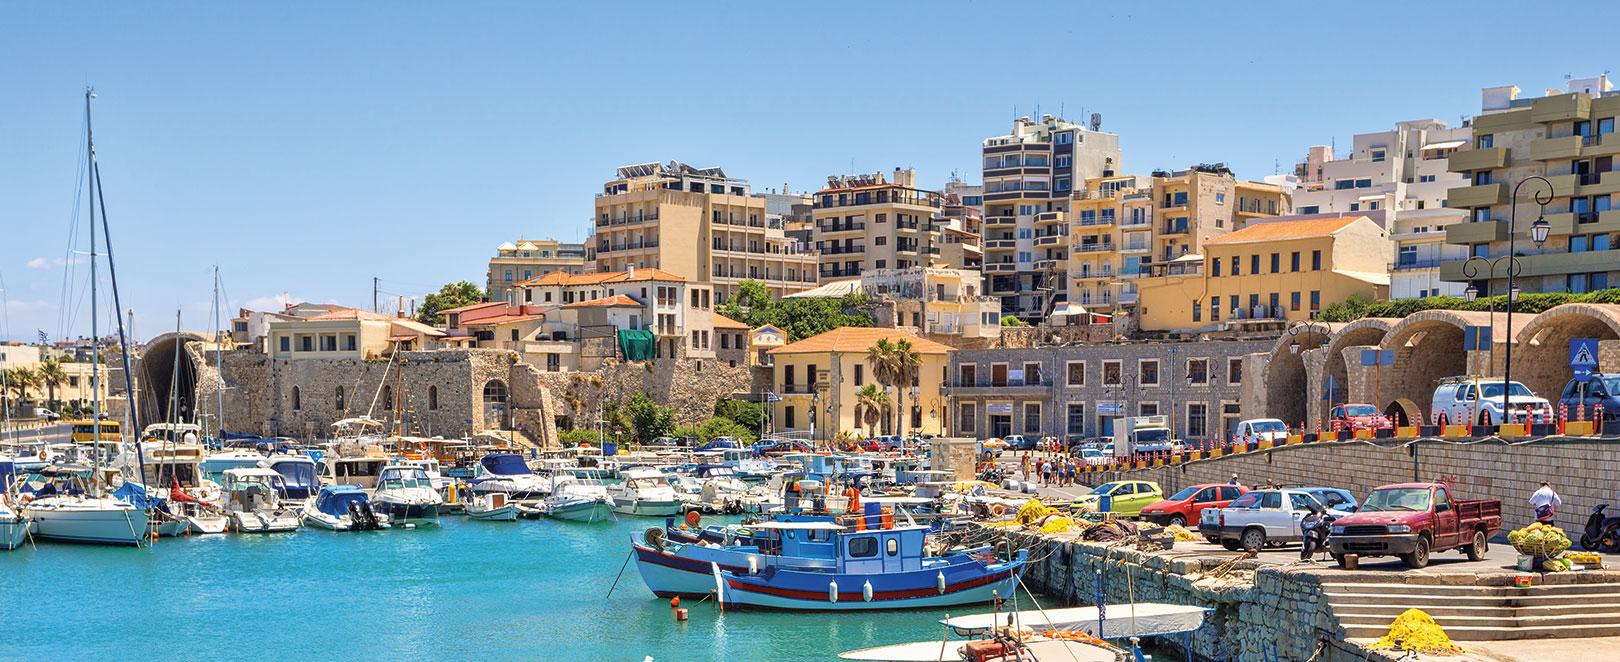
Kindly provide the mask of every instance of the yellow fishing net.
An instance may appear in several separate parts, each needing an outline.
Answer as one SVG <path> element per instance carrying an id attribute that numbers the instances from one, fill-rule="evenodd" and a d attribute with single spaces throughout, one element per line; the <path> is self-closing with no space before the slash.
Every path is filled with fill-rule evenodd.
<path id="1" fill-rule="evenodd" d="M 1025 524 L 1036 521 L 1046 516 L 1055 512 L 1053 509 L 1049 508 L 1037 500 L 1031 498 L 1024 505 L 1020 507 L 1016 514 L 1016 521 L 1021 524 Z"/>
<path id="2" fill-rule="evenodd" d="M 1166 527 L 1166 530 L 1172 534 L 1177 542 L 1191 542 L 1201 540 L 1200 535 L 1180 525 L 1172 524 Z"/>
<path id="3" fill-rule="evenodd" d="M 1464 650 L 1454 644 L 1450 638 L 1431 616 L 1419 609 L 1408 609 L 1393 621 L 1389 633 L 1371 645 L 1371 649 L 1389 649 L 1415 652 L 1434 655 L 1448 655 L 1460 653 Z"/>
<path id="4" fill-rule="evenodd" d="M 1057 515 L 1046 520 L 1039 530 L 1040 533 L 1062 533 L 1067 532 L 1075 526 L 1075 520 L 1061 515 Z"/>

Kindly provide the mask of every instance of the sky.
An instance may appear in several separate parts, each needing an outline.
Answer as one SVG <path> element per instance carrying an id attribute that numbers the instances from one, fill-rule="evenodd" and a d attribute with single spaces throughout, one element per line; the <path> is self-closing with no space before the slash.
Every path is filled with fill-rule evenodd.
<path id="1" fill-rule="evenodd" d="M 814 189 L 830 175 L 916 167 L 922 185 L 939 188 L 953 171 L 978 182 L 981 139 L 1006 133 L 1017 115 L 1103 116 L 1103 130 L 1119 133 L 1129 174 L 1223 160 L 1245 179 L 1289 171 L 1306 149 L 1423 117 L 1455 123 L 1478 112 L 1481 87 L 1517 83 L 1528 96 L 1617 65 L 1609 38 L 1558 38 L 1557 22 L 1522 3 L 1474 2 L 1464 12 L 1409 3 L 1161 3 L 839 2 L 810 3 L 285 2 L 217 3 L 7 2 L 0 10 L 0 339 L 88 335 L 87 217 L 83 212 L 84 88 L 95 87 L 94 129 L 124 308 L 135 311 L 134 336 L 142 339 L 175 327 L 211 329 L 213 269 L 219 267 L 227 315 L 237 308 L 275 309 L 290 299 L 370 306 L 376 277 L 387 305 L 462 278 L 481 284 L 495 246 L 518 237 L 583 240 L 596 193 L 621 164 L 677 160 L 749 179 L 756 188 Z M 1559 18 L 1614 16 L 1612 4 L 1560 5 Z M 101 304 L 104 333 L 114 308 Z"/>

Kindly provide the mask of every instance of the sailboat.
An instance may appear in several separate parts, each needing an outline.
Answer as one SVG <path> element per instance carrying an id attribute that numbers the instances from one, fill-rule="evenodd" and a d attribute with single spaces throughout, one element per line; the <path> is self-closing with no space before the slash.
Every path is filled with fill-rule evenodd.
<path id="1" fill-rule="evenodd" d="M 35 498 L 23 507 L 22 514 L 33 519 L 36 534 L 40 539 L 73 542 L 137 546 L 147 539 L 150 520 L 149 511 L 109 495 L 103 483 L 99 463 L 101 453 L 93 453 L 96 465 L 91 467 L 88 476 L 60 468 L 49 469 L 61 483 L 76 487 Z M 85 98 L 86 126 L 86 175 L 90 220 L 89 282 L 90 288 L 92 421 L 101 421 L 99 312 L 98 308 L 96 214 L 98 201 L 102 204 L 102 223 L 106 223 L 104 200 L 97 195 L 101 192 L 91 121 L 91 101 L 94 97 L 94 90 L 87 90 Z M 109 273 L 114 290 L 115 307 L 119 307 L 115 273 L 112 266 L 111 244 L 108 240 Z M 125 346 L 123 351 L 126 379 L 129 375 L 127 339 L 120 333 Z M 101 443 L 104 432 L 101 425 L 94 425 L 94 443 Z"/>

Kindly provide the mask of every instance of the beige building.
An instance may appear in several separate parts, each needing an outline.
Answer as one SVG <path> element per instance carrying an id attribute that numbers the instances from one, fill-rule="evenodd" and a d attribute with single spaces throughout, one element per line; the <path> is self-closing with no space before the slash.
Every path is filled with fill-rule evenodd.
<path id="1" fill-rule="evenodd" d="M 890 385 L 890 407 L 903 410 L 885 418 L 888 422 L 871 428 L 876 433 L 894 433 L 895 418 L 906 433 L 945 434 L 944 417 L 949 404 L 944 387 L 952 348 L 897 329 L 843 327 L 771 350 L 774 375 L 774 392 L 782 398 L 775 406 L 775 419 L 779 429 L 813 431 L 814 440 L 832 440 L 841 433 L 862 434 L 869 428 L 859 415 L 855 392 L 866 384 L 878 384 L 866 359 L 868 351 L 879 339 L 908 340 L 921 359 L 914 384 Z"/>
<path id="2" fill-rule="evenodd" d="M 1153 173 L 1152 185 L 1157 221 L 1151 257 L 1152 263 L 1163 264 L 1189 254 L 1199 254 L 1203 243 L 1243 228 L 1249 223 L 1292 213 L 1288 193 L 1280 185 L 1237 180 L 1224 164 L 1200 164 L 1183 171 Z"/>
<path id="3" fill-rule="evenodd" d="M 1162 268 L 1162 274 L 1142 279 L 1137 313 L 1140 328 L 1145 331 L 1278 330 L 1290 323 L 1309 319 L 1327 305 L 1358 295 L 1374 300 L 1387 300 L 1389 287 L 1388 256 L 1393 246 L 1384 230 L 1363 215 L 1348 215 L 1340 217 L 1285 219 L 1261 223 L 1204 242 L 1205 254 L 1184 256 Z"/>
<path id="4" fill-rule="evenodd" d="M 295 317 L 270 321 L 267 341 L 270 357 L 282 360 L 334 359 L 374 359 L 383 357 L 396 350 L 406 351 L 437 348 L 437 342 L 448 335 L 443 331 L 408 318 L 391 316 L 359 309 L 326 305 L 323 312 L 305 317 Z"/>
<path id="5" fill-rule="evenodd" d="M 996 338 L 1000 336 L 1001 299 L 983 294 L 982 277 L 978 272 L 962 269 L 912 267 L 905 269 L 876 270 L 867 272 L 861 277 L 861 289 L 873 301 L 875 322 L 878 327 L 897 328 L 931 337 Z"/>
<path id="6" fill-rule="evenodd" d="M 1087 179 L 1072 195 L 1068 230 L 1070 254 L 1066 270 L 1070 282 L 1068 303 L 1096 313 L 1111 314 L 1136 302 L 1136 281 L 1144 271 L 1152 250 L 1153 199 L 1150 180 L 1135 176 L 1110 176 Z"/>
<path id="7" fill-rule="evenodd" d="M 1587 292 L 1619 285 L 1620 257 L 1614 242 L 1620 230 L 1620 209 L 1613 208 L 1613 198 L 1620 195 L 1620 172 L 1616 168 L 1620 139 L 1615 132 L 1620 100 L 1607 75 L 1568 81 L 1567 90 L 1548 90 L 1546 96 L 1520 99 L 1516 85 L 1484 89 L 1482 114 L 1473 119 L 1473 148 L 1451 154 L 1449 168 L 1466 176 L 1468 185 L 1450 189 L 1448 196 L 1450 207 L 1468 211 L 1468 220 L 1446 227 L 1446 242 L 1466 249 L 1467 254 L 1492 259 L 1508 255 L 1509 224 L 1517 207 L 1515 251 L 1519 266 L 1515 284 L 1524 292 Z M 1472 280 L 1478 291 L 1500 294 L 1506 290 L 1507 261 L 1498 264 L 1493 274 L 1488 266 L 1479 266 L 1472 279 L 1464 269 L 1464 260 L 1441 263 L 1440 278 L 1460 283 Z M 1544 245 L 1532 242 L 1531 229 L 1540 211 L 1534 197 L 1551 195 L 1544 217 L 1550 225 Z M 1532 176 L 1549 179 L 1552 191 L 1538 182 L 1526 183 L 1515 201 L 1514 188 Z"/>
<path id="8" fill-rule="evenodd" d="M 815 287 L 818 258 L 808 248 L 788 237 L 781 217 L 770 212 L 766 199 L 752 194 L 747 181 L 728 177 L 720 168 L 696 168 L 676 162 L 632 165 L 618 168 L 617 178 L 606 183 L 595 203 L 594 251 L 598 272 L 621 272 L 636 268 L 657 268 L 697 283 L 711 284 L 721 303 L 746 279 L 760 280 L 777 297 Z"/>
<path id="9" fill-rule="evenodd" d="M 960 223 L 955 219 L 947 219 L 941 214 L 942 198 L 941 193 L 916 188 L 915 170 L 895 168 L 891 178 L 879 173 L 828 178 L 828 185 L 814 195 L 813 226 L 814 247 L 820 256 L 819 276 L 822 281 L 858 277 L 867 271 L 928 266 L 959 268 L 976 259 L 977 237 L 949 226 Z"/>
<path id="10" fill-rule="evenodd" d="M 495 301 L 505 300 L 511 287 L 516 283 L 552 273 L 580 274 L 586 272 L 587 264 L 584 244 L 560 242 L 552 239 L 538 240 L 520 239 L 516 242 L 506 242 L 497 247 L 496 255 L 489 260 L 486 289 L 490 300 Z"/>
<path id="11" fill-rule="evenodd" d="M 983 269 L 989 294 L 1001 297 L 1003 310 L 1026 320 L 1041 320 L 1056 304 L 1068 300 L 1069 226 L 1068 205 L 1071 194 L 1091 178 L 1113 176 L 1122 166 L 1117 134 L 1100 132 L 1100 116 L 1094 115 L 1089 125 L 1080 125 L 1045 114 L 1038 122 L 1025 117 L 1015 120 L 1012 133 L 985 139 L 982 143 L 983 171 Z"/>

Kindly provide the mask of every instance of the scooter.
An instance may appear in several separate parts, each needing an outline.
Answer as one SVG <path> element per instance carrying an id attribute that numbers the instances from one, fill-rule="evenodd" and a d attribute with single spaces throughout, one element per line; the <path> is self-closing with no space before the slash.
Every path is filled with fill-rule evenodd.
<path id="1" fill-rule="evenodd" d="M 1612 553 L 1620 553 L 1620 517 L 1607 516 L 1603 513 L 1609 504 L 1598 504 L 1593 510 L 1589 517 L 1580 540 L 1583 550 Z"/>
<path id="2" fill-rule="evenodd" d="M 1314 557 L 1316 553 L 1327 548 L 1327 544 L 1332 525 L 1337 517 L 1325 511 L 1313 511 L 1302 519 L 1301 523 L 1302 537 L 1301 560 L 1308 560 Z"/>

